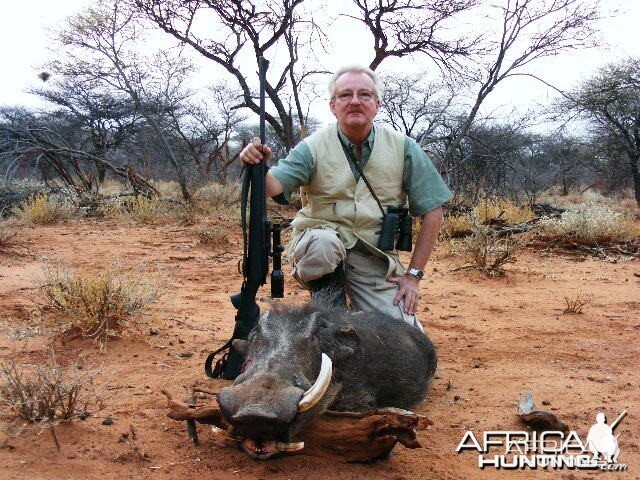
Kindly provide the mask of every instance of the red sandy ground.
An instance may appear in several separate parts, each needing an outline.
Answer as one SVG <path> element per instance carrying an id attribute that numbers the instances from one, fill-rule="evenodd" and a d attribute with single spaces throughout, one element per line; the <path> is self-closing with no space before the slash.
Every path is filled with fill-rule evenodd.
<path id="1" fill-rule="evenodd" d="M 27 432 L 0 445 L 0 479 L 117 479 L 127 478 L 252 479 L 381 479 L 385 480 L 505 478 L 637 478 L 640 474 L 640 371 L 640 266 L 637 260 L 614 263 L 529 251 L 523 254 L 504 277 L 491 279 L 469 270 L 454 271 L 460 262 L 440 249 L 428 267 L 428 279 L 422 283 L 421 320 L 438 349 L 439 366 L 429 398 L 416 411 L 429 416 L 435 424 L 417 436 L 425 448 L 413 451 L 397 446 L 390 458 L 370 465 L 336 463 L 304 455 L 257 462 L 225 443 L 203 426 L 199 426 L 201 446 L 191 446 L 184 424 L 168 419 L 161 388 L 184 400 L 193 384 L 214 388 L 220 387 L 203 376 L 203 361 L 208 353 L 226 341 L 232 332 L 234 311 L 227 297 L 238 290 L 241 282 L 236 268 L 241 248 L 238 227 L 225 249 L 233 254 L 216 258 L 221 250 L 197 244 L 195 226 L 130 226 L 113 221 L 82 220 L 64 225 L 18 229 L 13 248 L 0 254 L 0 357 L 31 365 L 46 360 L 52 342 L 61 361 L 71 361 L 81 352 L 90 353 L 87 363 L 104 363 L 98 382 L 108 386 L 104 410 L 92 417 L 56 428 L 62 448 L 58 453 L 49 433 Z M 169 284 L 164 296 L 150 307 L 145 317 L 157 334 L 109 342 L 107 353 L 101 356 L 92 340 L 77 339 L 64 342 L 50 334 L 11 340 L 34 306 L 27 297 L 42 276 L 43 266 L 59 261 L 70 268 L 95 271 L 117 263 L 132 270 L 161 268 L 168 272 Z M 527 390 L 533 392 L 538 408 L 550 410 L 584 438 L 598 411 L 604 411 L 610 421 L 625 409 L 629 412 L 620 427 L 620 463 L 629 464 L 628 472 L 540 471 L 498 472 L 492 469 L 479 470 L 474 452 L 454 453 L 465 431 L 523 430 L 516 417 L 517 398 Z M 563 314 L 565 296 L 574 296 L 580 291 L 594 298 L 581 315 Z M 307 296 L 288 280 L 286 301 L 302 301 Z M 137 438 L 120 439 L 133 425 Z M 111 426 L 101 425 L 107 415 L 115 420 Z"/>

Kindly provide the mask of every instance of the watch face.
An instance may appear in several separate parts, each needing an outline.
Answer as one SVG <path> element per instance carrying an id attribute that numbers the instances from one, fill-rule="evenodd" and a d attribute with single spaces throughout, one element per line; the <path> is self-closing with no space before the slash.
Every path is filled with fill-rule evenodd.
<path id="1" fill-rule="evenodd" d="M 410 270 L 409 268 L 409 273 L 414 276 L 420 279 L 422 279 L 424 276 L 424 272 L 421 270 L 413 268 L 411 268 Z"/>

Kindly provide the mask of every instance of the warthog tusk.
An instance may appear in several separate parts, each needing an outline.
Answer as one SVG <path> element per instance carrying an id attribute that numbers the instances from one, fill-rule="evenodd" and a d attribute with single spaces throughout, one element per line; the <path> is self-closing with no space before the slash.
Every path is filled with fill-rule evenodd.
<path id="1" fill-rule="evenodd" d="M 284 443 L 286 442 L 276 442 L 275 446 L 278 451 L 285 452 L 293 452 L 298 451 L 304 449 L 305 444 L 302 442 Z"/>
<path id="2" fill-rule="evenodd" d="M 322 353 L 322 361 L 319 375 L 312 387 L 304 393 L 302 398 L 298 404 L 297 411 L 302 412 L 308 410 L 317 404 L 324 395 L 330 384 L 332 376 L 332 363 L 330 358 L 326 354 Z"/>

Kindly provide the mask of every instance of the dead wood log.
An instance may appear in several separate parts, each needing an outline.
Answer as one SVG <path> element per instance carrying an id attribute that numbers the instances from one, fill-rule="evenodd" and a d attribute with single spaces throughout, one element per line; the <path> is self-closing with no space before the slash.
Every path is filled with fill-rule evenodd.
<path id="1" fill-rule="evenodd" d="M 195 405 L 191 406 L 185 403 L 175 401 L 169 393 L 164 390 L 160 390 L 167 398 L 167 407 L 171 411 L 166 415 L 173 420 L 194 420 L 203 424 L 213 425 L 226 431 L 230 427 L 224 420 L 218 406 L 214 405 L 209 406 L 205 405 Z"/>
<path id="2" fill-rule="evenodd" d="M 545 236 L 539 236 L 536 241 L 531 243 L 531 246 L 539 249 L 544 248 L 553 249 L 559 251 L 584 253 L 585 254 L 609 261 L 618 261 L 614 256 L 617 255 L 636 257 L 640 257 L 640 241 L 637 239 L 621 242 L 610 241 L 608 242 L 601 242 L 577 239 L 565 236 L 561 237 Z"/>
<path id="3" fill-rule="evenodd" d="M 408 448 L 422 448 L 416 437 L 416 430 L 424 430 L 433 424 L 430 419 L 405 410 L 394 408 L 387 408 L 365 412 L 337 412 L 329 411 L 315 419 L 301 434 L 300 440 L 305 442 L 305 448 L 297 453 L 349 462 L 366 462 L 387 456 L 398 442 Z"/>
<path id="4" fill-rule="evenodd" d="M 368 462 L 388 455 L 398 442 L 408 448 L 422 448 L 416 437 L 416 430 L 424 430 L 434 423 L 429 418 L 405 410 L 394 408 L 385 408 L 366 412 L 343 412 L 327 411 L 309 424 L 296 440 L 304 443 L 304 449 L 293 453 L 350 462 Z M 231 427 L 223 418 L 218 405 L 208 405 L 192 406 L 174 400 L 168 392 L 162 390 L 168 401 L 167 406 L 170 410 L 167 417 L 177 420 L 195 421 L 204 424 L 213 425 L 222 430 L 221 434 L 228 440 L 233 438 L 231 434 Z"/>

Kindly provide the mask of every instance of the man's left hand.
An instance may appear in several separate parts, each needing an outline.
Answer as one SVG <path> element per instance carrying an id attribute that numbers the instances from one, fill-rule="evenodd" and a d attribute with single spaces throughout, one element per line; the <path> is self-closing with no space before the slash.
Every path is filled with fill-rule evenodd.
<path id="1" fill-rule="evenodd" d="M 404 300 L 404 307 L 403 309 L 406 314 L 414 315 L 417 308 L 419 297 L 419 280 L 412 276 L 406 275 L 404 276 L 389 278 L 389 282 L 396 284 L 398 286 L 398 290 L 394 298 L 393 303 L 397 306 L 403 298 Z"/>

